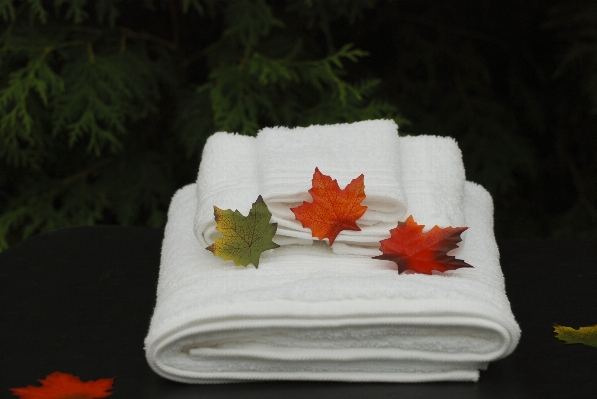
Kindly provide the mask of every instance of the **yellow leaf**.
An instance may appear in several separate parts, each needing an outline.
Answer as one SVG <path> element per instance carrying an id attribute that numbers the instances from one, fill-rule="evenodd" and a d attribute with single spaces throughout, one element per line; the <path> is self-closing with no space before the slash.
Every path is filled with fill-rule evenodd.
<path id="1" fill-rule="evenodd" d="M 556 338 L 564 341 L 569 344 L 582 344 L 597 347 L 597 325 L 589 326 L 585 327 L 581 327 L 577 330 L 573 328 L 559 325 L 554 325 L 554 332 L 556 332 Z"/>
<path id="2" fill-rule="evenodd" d="M 259 263 L 259 259 L 263 251 L 280 247 L 272 241 L 277 229 L 277 223 L 270 223 L 271 213 L 260 194 L 247 216 L 243 216 L 238 210 L 233 211 L 229 209 L 223 210 L 214 205 L 214 216 L 217 224 L 216 230 L 222 233 L 224 237 L 216 238 L 214 243 L 205 249 L 226 260 L 233 260 L 237 266 L 247 266 L 252 263 L 257 268 Z"/>

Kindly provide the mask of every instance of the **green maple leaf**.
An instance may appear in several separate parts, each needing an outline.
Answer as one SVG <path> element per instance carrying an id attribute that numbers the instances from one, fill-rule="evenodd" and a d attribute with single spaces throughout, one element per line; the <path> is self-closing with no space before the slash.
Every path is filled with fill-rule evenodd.
<path id="1" fill-rule="evenodd" d="M 557 325 L 554 328 L 554 332 L 556 332 L 556 338 L 564 341 L 569 344 L 576 344 L 578 343 L 595 347 L 597 347 L 597 325 L 584 327 L 581 327 L 577 330 L 573 328 L 565 326 Z"/>
<path id="2" fill-rule="evenodd" d="M 215 242 L 206 249 L 226 260 L 233 260 L 236 266 L 245 266 L 252 264 L 258 267 L 260 255 L 263 251 L 280 247 L 272 241 L 277 229 L 277 223 L 270 223 L 271 214 L 261 195 L 253 204 L 248 216 L 244 216 L 237 210 L 223 210 L 214 205 L 214 214 L 217 225 L 215 229 L 222 233 L 224 237 L 216 238 Z"/>

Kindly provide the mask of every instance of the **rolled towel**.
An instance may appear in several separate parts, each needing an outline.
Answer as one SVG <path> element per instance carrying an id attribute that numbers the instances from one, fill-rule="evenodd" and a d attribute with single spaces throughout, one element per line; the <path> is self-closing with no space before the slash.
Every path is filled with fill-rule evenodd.
<path id="1" fill-rule="evenodd" d="M 237 210 L 246 216 L 260 193 L 256 154 L 256 138 L 223 132 L 218 132 L 209 137 L 203 149 L 202 160 L 199 168 L 196 187 L 197 204 L 194 219 L 194 231 L 197 238 L 203 247 L 211 245 L 217 237 L 221 237 L 221 233 L 215 230 L 216 224 L 214 217 L 214 205 L 221 209 L 228 209 Z M 311 245 L 312 240 L 281 236 L 275 236 L 274 241 L 280 245 L 291 244 Z"/>
<path id="2" fill-rule="evenodd" d="M 336 239 L 337 243 L 364 243 L 368 245 L 386 237 L 387 231 L 403 218 L 406 208 L 406 198 L 400 180 L 399 138 L 396 124 L 390 120 L 372 120 L 348 124 L 320 125 L 291 129 L 280 127 L 262 129 L 257 136 L 257 163 L 260 192 L 273 215 L 273 221 L 278 223 L 278 235 L 312 239 L 311 231 L 296 220 L 290 208 L 301 205 L 303 201 L 312 202 L 308 191 L 312 186 L 312 179 L 316 166 L 324 174 L 336 179 L 341 189 L 360 175 L 364 173 L 366 198 L 361 204 L 369 208 L 357 222 L 362 231 L 342 231 Z"/>
<path id="3" fill-rule="evenodd" d="M 324 242 L 309 247 L 287 246 L 263 253 L 259 269 L 238 267 L 215 256 L 198 244 L 192 232 L 192 216 L 197 206 L 196 185 L 186 186 L 174 195 L 169 210 L 163 245 L 156 303 L 145 345 L 147 361 L 155 372 L 166 378 L 186 383 L 216 383 L 263 380 L 316 380 L 405 382 L 455 380 L 477 380 L 482 369 L 491 361 L 504 357 L 513 351 L 519 341 L 520 331 L 511 311 L 504 287 L 493 230 L 493 209 L 490 195 L 479 185 L 466 183 L 464 207 L 469 234 L 460 256 L 474 267 L 434 275 L 398 274 L 394 263 L 362 257 L 334 255 Z"/>

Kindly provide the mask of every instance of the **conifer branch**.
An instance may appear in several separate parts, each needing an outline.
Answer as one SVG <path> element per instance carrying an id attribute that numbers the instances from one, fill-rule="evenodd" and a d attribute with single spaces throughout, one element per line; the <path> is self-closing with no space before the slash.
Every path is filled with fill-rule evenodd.
<path id="1" fill-rule="evenodd" d="M 220 43 L 218 42 L 214 42 L 202 49 L 194 53 L 190 56 L 181 62 L 180 64 L 183 69 L 185 69 L 191 64 L 201 57 L 205 57 L 209 56 L 209 53 Z"/>
<path id="2" fill-rule="evenodd" d="M 179 32 L 178 9 L 178 0 L 168 0 L 169 8 L 171 25 L 171 34 L 174 47 L 176 50 L 180 44 Z"/>
<path id="3" fill-rule="evenodd" d="M 90 174 L 95 172 L 107 164 L 114 162 L 114 158 L 105 158 L 101 160 L 85 169 L 67 177 L 61 180 L 61 185 L 64 186 L 68 185 L 77 180 L 87 178 Z"/>
<path id="4" fill-rule="evenodd" d="M 96 63 L 95 62 L 95 54 L 93 50 L 93 46 L 91 42 L 87 42 L 87 51 L 89 59 L 89 63 L 92 64 Z"/>
<path id="5" fill-rule="evenodd" d="M 90 42 L 86 40 L 74 40 L 69 42 L 60 43 L 52 45 L 34 46 L 4 46 L 0 48 L 0 52 L 25 52 L 32 53 L 36 52 L 41 51 L 48 53 L 57 49 L 78 46 L 83 46 Z"/>
<path id="6" fill-rule="evenodd" d="M 167 48 L 172 51 L 176 51 L 178 47 L 176 43 L 167 40 L 153 35 L 146 32 L 137 32 L 127 28 L 119 27 L 118 30 L 123 34 L 129 37 L 133 37 L 153 42 L 161 45 Z"/>

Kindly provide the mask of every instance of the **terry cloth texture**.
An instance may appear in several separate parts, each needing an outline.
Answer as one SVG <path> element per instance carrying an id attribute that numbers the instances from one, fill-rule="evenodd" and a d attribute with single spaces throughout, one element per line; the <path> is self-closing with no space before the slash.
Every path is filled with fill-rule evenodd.
<path id="1" fill-rule="evenodd" d="M 258 195 L 262 195 L 272 214 L 272 222 L 278 223 L 277 235 L 272 240 L 280 245 L 311 245 L 314 240 L 310 229 L 302 226 L 290 209 L 311 200 L 309 191 L 315 167 L 337 180 L 342 188 L 362 173 L 365 177 L 366 199 L 361 203 L 369 208 L 357 222 L 362 231 L 342 231 L 331 249 L 337 254 L 378 256 L 379 241 L 389 237 L 389 230 L 409 215 L 413 215 L 418 223 L 426 225 L 425 231 L 436 225 L 443 226 L 464 226 L 462 201 L 465 176 L 461 152 L 453 139 L 434 136 L 398 137 L 396 123 L 388 120 L 375 120 L 347 124 L 329 125 L 290 129 L 280 127 L 262 129 L 256 138 L 220 132 L 211 136 L 205 145 L 197 180 L 197 196 L 198 200 L 194 229 L 197 238 L 204 247 L 211 245 L 220 234 L 215 229 L 213 205 L 223 209 L 235 209 L 246 215 Z"/>
<path id="2" fill-rule="evenodd" d="M 184 187 L 175 194 L 170 205 L 163 244 L 156 303 L 145 345 L 147 361 L 155 372 L 172 380 L 190 383 L 218 383 L 263 380 L 319 380 L 408 382 L 454 380 L 476 380 L 489 362 L 506 356 L 513 351 L 519 340 L 520 332 L 507 299 L 493 228 L 493 208 L 491 196 L 480 186 L 466 181 L 463 188 L 463 212 L 468 234 L 458 256 L 474 266 L 432 275 L 398 274 L 394 263 L 361 256 L 334 254 L 325 242 L 310 246 L 288 245 L 262 254 L 259 267 L 235 267 L 232 261 L 225 261 L 204 249 L 193 234 L 193 222 L 199 197 L 206 194 L 195 184 Z"/>
<path id="3" fill-rule="evenodd" d="M 282 127 L 262 129 L 257 135 L 256 156 L 260 191 L 272 214 L 272 221 L 277 222 L 280 235 L 304 238 L 311 238 L 311 230 L 303 227 L 289 208 L 301 205 L 303 201 L 311 202 L 310 189 L 315 168 L 336 180 L 342 189 L 361 174 L 365 176 L 366 199 L 361 204 L 368 207 L 366 212 L 357 222 L 362 231 L 342 231 L 335 241 L 341 243 L 360 243 L 377 242 L 390 228 L 395 227 L 398 220 L 403 220 L 406 209 L 406 198 L 401 179 L 400 141 L 396 124 L 390 120 L 371 120 L 348 124 L 320 125 L 290 129 Z"/>

